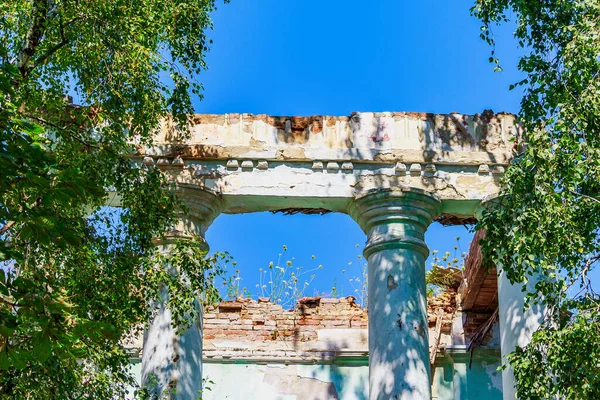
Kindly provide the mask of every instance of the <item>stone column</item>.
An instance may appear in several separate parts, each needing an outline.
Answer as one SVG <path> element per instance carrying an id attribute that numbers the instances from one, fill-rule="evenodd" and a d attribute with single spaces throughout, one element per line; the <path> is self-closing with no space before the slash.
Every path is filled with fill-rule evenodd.
<path id="1" fill-rule="evenodd" d="M 142 384 L 155 395 L 170 393 L 169 398 L 180 400 L 198 399 L 201 394 L 202 386 L 202 310 L 200 301 L 197 302 L 195 315 L 191 315 L 192 325 L 188 330 L 182 333 L 173 329 L 171 312 L 166 306 L 169 292 L 165 289 L 160 298 L 156 302 L 156 312 L 153 320 L 145 332 L 142 356 Z M 195 237 L 201 238 L 208 252 L 208 246 L 203 238 L 207 229 L 219 213 L 221 208 L 221 201 L 218 196 L 207 191 L 198 190 L 194 191 L 186 191 L 182 190 L 180 194 L 189 208 L 187 215 L 181 218 L 175 228 L 165 237 L 156 241 L 160 251 L 165 253 L 173 249 L 176 239 L 191 239 Z"/>
<path id="2" fill-rule="evenodd" d="M 431 399 L 427 309 L 426 304 L 425 264 L 429 251 L 423 239 L 428 226 L 440 213 L 441 203 L 437 197 L 422 190 L 410 188 L 396 188 L 371 191 L 357 196 L 349 208 L 350 215 L 356 220 L 367 235 L 367 243 L 363 253 L 368 262 L 369 359 L 369 400 L 410 399 Z"/>
<path id="3" fill-rule="evenodd" d="M 536 303 L 532 304 L 528 310 L 524 311 L 524 302 L 526 293 L 522 292 L 522 284 L 511 284 L 503 271 L 499 268 L 498 273 L 498 297 L 500 337 L 501 346 L 502 362 L 507 363 L 506 356 L 515 350 L 517 346 L 522 347 L 526 346 L 530 341 L 533 333 L 538 329 L 544 319 L 545 309 L 541 304 Z M 515 379 L 512 368 L 509 365 L 502 373 L 503 399 L 508 400 L 514 400 L 516 397 Z M 534 291 L 539 276 L 529 279 L 527 286 L 527 292 Z"/>

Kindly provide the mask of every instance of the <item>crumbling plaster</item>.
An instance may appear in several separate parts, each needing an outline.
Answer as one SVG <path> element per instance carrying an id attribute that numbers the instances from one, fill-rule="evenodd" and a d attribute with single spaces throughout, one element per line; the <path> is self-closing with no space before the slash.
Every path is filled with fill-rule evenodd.
<path id="1" fill-rule="evenodd" d="M 264 299 L 259 302 L 243 299 L 226 302 L 207 309 L 204 315 L 203 377 L 210 390 L 204 390 L 202 400 L 244 400 L 251 399 L 274 400 L 334 400 L 367 400 L 369 388 L 367 311 L 355 305 L 352 297 L 338 299 L 324 298 L 306 298 L 294 310 L 287 310 Z M 437 315 L 443 315 L 442 336 L 432 370 L 431 390 L 433 399 L 440 400 L 486 398 L 490 400 L 499 400 L 501 396 L 501 373 L 496 370 L 500 361 L 498 329 L 494 329 L 489 342 L 471 355 L 466 345 L 456 344 L 449 333 L 456 306 L 454 302 L 456 294 L 450 291 L 428 301 L 429 329 L 431 339 Z M 468 342 L 474 330 L 470 330 L 464 333 Z M 140 364 L 134 364 L 133 372 L 139 374 Z M 132 343 L 138 353 L 142 343 Z"/>
<path id="2" fill-rule="evenodd" d="M 177 234 L 202 234 L 218 213 L 238 213 L 273 210 L 292 210 L 308 212 L 322 210 L 350 213 L 369 237 L 365 255 L 369 263 L 369 396 L 370 400 L 429 398 L 437 392 L 429 386 L 430 362 L 438 362 L 428 354 L 455 333 L 440 341 L 437 334 L 432 350 L 425 306 L 424 262 L 428 253 L 423 234 L 433 219 L 441 217 L 457 223 L 473 217 L 482 200 L 498 193 L 499 184 L 520 134 L 513 115 L 488 112 L 472 116 L 457 114 L 387 113 L 354 113 L 347 117 L 277 117 L 243 114 L 195 115 L 188 136 L 182 135 L 168 119 L 163 122 L 152 147 L 138 146 L 131 156 L 134 162 L 160 168 L 171 182 L 175 183 L 190 211 L 191 224 Z M 265 363 L 270 349 L 240 349 L 219 348 L 219 359 L 206 358 L 206 364 L 229 365 L 231 359 L 244 363 Z M 453 398 L 463 398 L 465 365 L 446 352 L 445 357 L 450 360 Z M 316 385 L 330 393 L 332 399 L 339 395 L 338 389 L 324 381 L 324 386 L 294 372 L 287 386 L 306 388 Z M 342 355 L 337 350 L 315 350 L 315 363 L 334 365 Z M 294 348 L 292 353 L 270 354 L 279 360 L 296 356 L 294 367 L 306 364 L 306 355 Z M 189 374 L 181 378 L 192 387 L 199 374 Z M 293 392 L 277 392 L 277 398 L 296 398 Z M 152 365 L 152 353 L 144 352 L 145 365 Z M 158 344 L 147 342 L 144 347 L 153 348 Z M 462 336 L 469 322 L 464 319 Z M 193 365 L 202 366 L 198 356 Z M 453 352 L 466 353 L 463 347 Z"/>
<path id="3" fill-rule="evenodd" d="M 206 189 L 219 193 L 224 200 L 223 213 L 236 213 L 294 208 L 317 208 L 345 212 L 356 193 L 376 189 L 404 186 L 421 189 L 435 194 L 442 200 L 442 214 L 470 217 L 482 198 L 498 192 L 498 182 L 512 156 L 514 141 L 520 134 L 512 114 L 497 114 L 487 111 L 478 115 L 389 112 L 379 113 L 354 113 L 349 116 L 278 117 L 246 114 L 198 115 L 194 117 L 187 137 L 175 129 L 171 121 L 164 120 L 151 147 L 138 146 L 132 157 L 142 163 L 159 166 L 171 180 L 188 189 Z"/>

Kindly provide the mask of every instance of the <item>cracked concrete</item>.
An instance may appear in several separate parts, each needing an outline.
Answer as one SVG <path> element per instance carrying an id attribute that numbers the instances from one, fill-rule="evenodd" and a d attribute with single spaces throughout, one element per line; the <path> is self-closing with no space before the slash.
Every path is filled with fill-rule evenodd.
<path id="1" fill-rule="evenodd" d="M 192 234 L 202 235 L 218 213 L 243 213 L 260 211 L 348 212 L 368 235 L 364 256 L 369 265 L 369 398 L 431 399 L 432 387 L 430 385 L 429 333 L 425 291 L 425 260 L 429 252 L 424 242 L 425 228 L 436 218 L 443 218 L 447 223 L 459 223 L 472 218 L 483 199 L 498 193 L 498 184 L 512 156 L 514 145 L 519 142 L 519 129 L 514 116 L 489 112 L 473 115 L 381 112 L 383 113 L 352 113 L 350 116 L 277 117 L 251 114 L 196 115 L 192 119 L 188 136 L 177 130 L 170 120 L 163 121 L 151 148 L 138 145 L 131 159 L 147 168 L 156 166 L 176 185 L 180 197 L 187 203 L 190 220 L 201 224 L 186 226 Z M 255 373 L 264 375 L 262 389 L 281 399 L 296 399 L 308 390 L 335 400 L 340 393 L 333 374 L 328 381 L 302 376 L 292 370 L 298 366 L 285 367 L 280 365 L 267 376 L 254 364 Z M 252 330 L 261 334 L 261 340 L 276 341 L 280 335 L 294 335 L 295 330 L 279 332 L 277 320 L 252 321 Z M 262 349 L 237 355 L 244 362 L 261 362 L 257 357 L 288 357 L 304 360 L 307 355 Z M 236 354 L 237 350 L 219 348 L 217 357 L 224 359 Z M 321 362 L 335 362 L 336 349 L 332 357 L 330 349 L 321 353 Z M 227 325 L 232 321 L 216 318 L 206 325 Z M 151 352 L 145 352 L 143 365 L 153 365 Z M 302 325 L 319 325 L 318 320 L 302 319 Z M 186 383 L 197 385 L 199 382 L 188 374 Z M 245 379 L 243 369 L 238 369 L 240 380 Z M 244 325 L 240 331 L 243 335 L 251 325 Z M 227 334 L 217 328 L 213 336 Z M 289 369 L 280 377 L 277 369 Z M 194 362 L 199 368 L 201 365 L 199 357 Z M 229 366 L 220 369 L 225 374 Z"/>
<path id="2" fill-rule="evenodd" d="M 185 137 L 167 120 L 162 123 L 152 147 L 138 146 L 133 158 L 147 165 L 155 165 L 182 188 L 209 190 L 220 194 L 224 200 L 224 213 L 234 213 L 301 208 L 346 212 L 349 203 L 358 193 L 377 188 L 412 187 L 434 193 L 442 200 L 442 214 L 460 218 L 472 217 L 476 207 L 482 199 L 498 192 L 498 183 L 512 156 L 513 147 L 518 140 L 520 132 L 513 115 L 488 112 L 476 115 L 392 112 L 372 113 L 354 113 L 349 116 L 282 117 L 246 114 L 201 114 L 193 117 L 189 136 Z"/>

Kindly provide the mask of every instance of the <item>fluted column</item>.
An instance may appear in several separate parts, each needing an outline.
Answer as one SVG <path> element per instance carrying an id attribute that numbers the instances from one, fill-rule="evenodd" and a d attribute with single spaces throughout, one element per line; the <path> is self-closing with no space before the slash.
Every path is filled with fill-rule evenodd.
<path id="1" fill-rule="evenodd" d="M 156 309 L 154 318 L 145 332 L 142 359 L 142 384 L 154 395 L 159 396 L 170 392 L 169 399 L 186 400 L 199 398 L 202 388 L 202 310 L 200 302 L 197 302 L 195 315 L 191 315 L 191 327 L 182 333 L 175 330 L 172 325 L 172 315 L 166 304 L 170 293 L 165 289 L 155 304 Z M 180 195 L 185 202 L 189 209 L 186 215 L 182 217 L 171 232 L 163 238 L 156 241 L 160 251 L 166 253 L 171 252 L 177 239 L 187 239 L 200 238 L 208 252 L 208 245 L 204 240 L 204 235 L 209 226 L 219 213 L 222 207 L 221 199 L 216 195 L 210 192 L 201 190 L 181 190 Z"/>
<path id="2" fill-rule="evenodd" d="M 356 220 L 367 235 L 367 243 L 363 253 L 368 262 L 369 359 L 369 400 L 410 399 L 431 399 L 427 311 L 426 304 L 425 263 L 429 250 L 424 241 L 424 235 L 428 226 L 440 212 L 441 203 L 437 197 L 422 190 L 410 188 L 396 188 L 368 192 L 358 196 L 349 207 L 349 213 Z"/>

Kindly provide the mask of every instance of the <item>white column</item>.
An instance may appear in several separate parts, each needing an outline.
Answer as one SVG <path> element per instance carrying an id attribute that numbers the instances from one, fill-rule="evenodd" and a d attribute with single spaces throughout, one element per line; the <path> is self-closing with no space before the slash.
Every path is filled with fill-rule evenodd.
<path id="1" fill-rule="evenodd" d="M 171 324 L 172 320 L 171 311 L 165 306 L 169 293 L 164 289 L 160 299 L 156 299 L 156 309 L 155 316 L 145 331 L 142 358 L 142 383 L 154 395 L 159 396 L 170 392 L 169 399 L 186 400 L 198 399 L 201 395 L 202 385 L 202 308 L 198 301 L 195 315 L 191 315 L 192 325 L 188 330 L 182 333 L 174 329 Z M 217 216 L 221 208 L 221 201 L 219 197 L 209 192 L 199 190 L 181 192 L 189 209 L 188 213 L 166 237 L 156 242 L 161 252 L 168 252 L 173 248 L 175 240 L 197 237 L 202 239 L 208 227 Z M 205 247 L 208 252 L 208 245 L 204 242 Z"/>
<path id="2" fill-rule="evenodd" d="M 507 355 L 513 352 L 517 346 L 524 347 L 530 342 L 532 335 L 539 327 L 543 321 L 546 310 L 541 304 L 533 303 L 528 310 L 524 311 L 526 292 L 522 292 L 522 283 L 512 284 L 507 278 L 505 272 L 497 266 L 498 298 L 498 310 L 500 334 L 500 340 L 502 363 L 507 366 L 502 372 L 502 391 L 504 400 L 516 400 L 516 384 L 513 370 L 506 359 Z M 480 219 L 486 207 L 501 206 L 496 194 L 483 200 L 475 213 L 476 217 Z M 541 276 L 537 275 L 529 278 L 526 288 L 527 292 L 535 291 L 535 285 Z"/>
<path id="3" fill-rule="evenodd" d="M 437 197 L 422 190 L 409 188 L 396 188 L 368 192 L 358 196 L 349 208 L 350 215 L 356 220 L 367 235 L 367 244 L 363 253 L 368 262 L 369 299 L 368 303 L 369 321 L 369 400 L 407 399 L 429 400 L 431 396 L 428 329 L 426 301 L 425 262 L 429 252 L 424 240 L 424 235 L 428 226 L 440 212 L 441 203 Z"/>
<path id="4" fill-rule="evenodd" d="M 498 271 L 498 295 L 499 319 L 502 362 L 508 364 L 506 360 L 506 356 L 515 350 L 516 346 L 523 347 L 530 342 L 532 335 L 538 328 L 544 319 L 545 309 L 542 305 L 533 303 L 528 310 L 524 311 L 524 302 L 526 293 L 522 292 L 522 284 L 511 284 L 502 270 Z M 516 397 L 515 379 L 512 368 L 508 365 L 502 372 L 503 399 L 508 400 L 514 400 Z M 530 279 L 527 285 L 527 291 L 533 291 L 537 279 Z"/>

